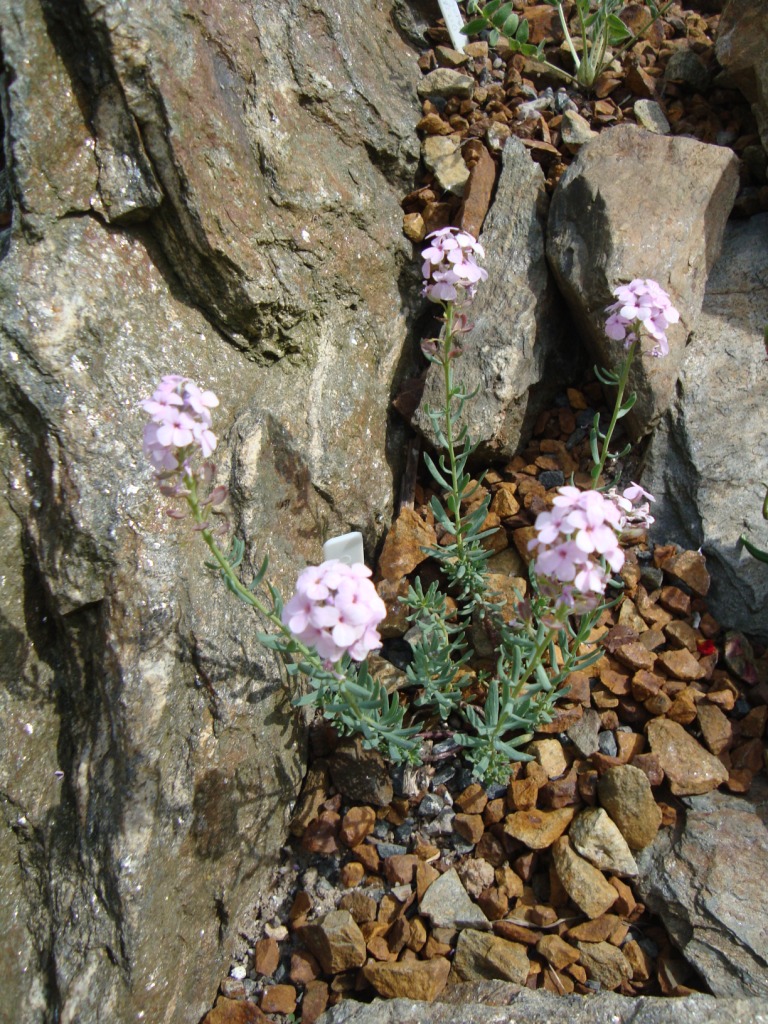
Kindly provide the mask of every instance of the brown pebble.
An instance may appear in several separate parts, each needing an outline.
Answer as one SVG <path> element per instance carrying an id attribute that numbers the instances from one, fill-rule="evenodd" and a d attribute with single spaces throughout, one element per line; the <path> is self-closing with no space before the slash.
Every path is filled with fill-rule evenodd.
<path id="1" fill-rule="evenodd" d="M 396 854 L 384 859 L 384 871 L 387 881 L 393 886 L 403 885 L 412 883 L 416 869 L 420 864 L 419 858 L 413 854 Z"/>
<path id="2" fill-rule="evenodd" d="M 513 810 L 524 811 L 531 810 L 536 807 L 539 787 L 535 781 L 531 778 L 513 780 L 509 786 L 507 796 L 507 801 L 509 805 Z"/>
<path id="3" fill-rule="evenodd" d="M 495 885 L 484 890 L 477 898 L 477 902 L 489 920 L 494 921 L 502 919 L 507 913 L 509 909 L 509 900 L 505 891 L 499 889 Z"/>
<path id="4" fill-rule="evenodd" d="M 663 586 L 659 598 L 659 603 L 666 609 L 678 617 L 683 618 L 689 614 L 691 601 L 690 596 L 676 586 Z"/>
<path id="5" fill-rule="evenodd" d="M 580 923 L 567 931 L 568 937 L 575 940 L 590 942 L 608 941 L 610 937 L 621 922 L 620 918 L 614 914 L 604 914 L 598 918 Z"/>
<path id="6" fill-rule="evenodd" d="M 308 914 L 312 907 L 312 900 L 308 893 L 304 890 L 300 890 L 295 897 L 289 913 L 289 918 L 291 925 L 295 927 L 299 925 Z"/>
<path id="7" fill-rule="evenodd" d="M 215 1007 L 207 1013 L 200 1024 L 269 1024 L 269 1019 L 257 1005 L 253 1002 L 227 997 L 222 995 L 217 998 Z"/>
<path id="8" fill-rule="evenodd" d="M 481 814 L 456 814 L 453 823 L 454 831 L 468 842 L 474 845 L 478 843 L 484 832 L 484 824 Z"/>
<path id="9" fill-rule="evenodd" d="M 378 873 L 380 864 L 380 859 L 376 847 L 371 844 L 365 843 L 361 843 L 352 848 L 352 854 L 364 867 L 367 873 L 374 875 Z"/>
<path id="10" fill-rule="evenodd" d="M 435 869 L 431 864 L 420 862 L 417 867 L 415 876 L 417 897 L 420 902 L 424 894 L 432 883 L 440 876 L 440 872 Z"/>
<path id="11" fill-rule="evenodd" d="M 257 973 L 267 977 L 271 976 L 277 968 L 280 956 L 279 947 L 276 941 L 271 938 L 265 938 L 255 942 L 254 953 L 254 968 Z"/>
<path id="12" fill-rule="evenodd" d="M 662 652 L 658 655 L 659 666 L 663 668 L 665 672 L 674 678 L 685 681 L 690 681 L 701 679 L 704 673 L 696 657 L 684 647 L 679 649 Z"/>
<path id="13" fill-rule="evenodd" d="M 360 884 L 365 876 L 365 867 L 358 861 L 350 861 L 342 866 L 340 873 L 340 879 L 341 885 L 345 888 L 353 888 Z"/>
<path id="14" fill-rule="evenodd" d="M 297 950 L 291 954 L 290 969 L 290 980 L 296 984 L 306 985 L 310 982 L 318 978 L 322 972 L 319 964 L 315 957 L 307 951 L 301 950 Z"/>
<path id="15" fill-rule="evenodd" d="M 336 812 L 324 811 L 318 817 L 309 822 L 301 840 L 303 848 L 309 852 L 329 855 L 340 853 L 340 848 L 338 838 L 338 833 L 340 817 Z"/>
<path id="16" fill-rule="evenodd" d="M 466 814 L 482 814 L 488 802 L 487 794 L 481 785 L 477 783 L 473 783 L 463 791 L 460 795 L 456 797 L 455 802 L 459 809 Z"/>
<path id="17" fill-rule="evenodd" d="M 328 984 L 320 980 L 308 982 L 303 997 L 301 1018 L 302 1024 L 313 1024 L 325 1011 L 328 1005 L 329 995 Z"/>
<path id="18" fill-rule="evenodd" d="M 287 1015 L 294 1013 L 297 1003 L 295 986 L 284 984 L 278 984 L 266 988 L 261 997 L 260 1004 L 262 1010 L 266 1013 L 275 1013 Z"/>
<path id="19" fill-rule="evenodd" d="M 508 920 L 493 921 L 493 930 L 496 935 L 510 941 L 519 942 L 529 945 L 535 945 L 542 937 L 541 933 Z"/>
<path id="20" fill-rule="evenodd" d="M 638 642 L 631 642 L 620 647 L 614 652 L 614 657 L 623 664 L 635 671 L 643 670 L 652 671 L 657 658 L 653 653 L 648 651 L 643 645 Z"/>
<path id="21" fill-rule="evenodd" d="M 620 917 L 628 917 L 634 910 L 637 904 L 630 886 L 616 876 L 609 878 L 609 882 L 617 891 L 618 895 L 617 899 L 612 908 Z"/>

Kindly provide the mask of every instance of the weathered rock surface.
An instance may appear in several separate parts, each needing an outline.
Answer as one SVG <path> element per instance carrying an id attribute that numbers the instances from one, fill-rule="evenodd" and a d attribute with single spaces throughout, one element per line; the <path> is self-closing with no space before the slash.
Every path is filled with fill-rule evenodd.
<path id="1" fill-rule="evenodd" d="M 768 895 L 764 884 L 768 865 L 768 832 L 765 821 L 768 804 L 768 785 L 756 780 L 749 799 L 718 793 L 684 799 L 687 809 L 673 830 L 662 830 L 653 844 L 637 856 L 640 873 L 637 884 L 643 901 L 663 919 L 670 935 L 688 961 L 699 970 L 716 996 L 725 997 L 768 996 Z"/>
<path id="2" fill-rule="evenodd" d="M 551 359 L 573 358 L 573 341 L 567 334 L 562 302 L 548 272 L 544 249 L 544 233 L 548 206 L 543 172 L 531 159 L 521 141 L 511 137 L 503 151 L 503 165 L 493 206 L 486 220 L 481 238 L 487 257 L 483 263 L 490 276 L 478 292 L 471 309 L 472 332 L 465 337 L 465 355 L 454 363 L 455 379 L 470 392 L 476 388 L 479 394 L 466 406 L 462 419 L 474 440 L 498 457 L 511 456 L 520 443 L 521 433 L 533 411 L 530 391 L 543 380 Z M 433 441 L 434 437 L 425 408 L 442 406 L 442 382 L 436 367 L 431 367 L 422 401 L 414 417 L 414 425 Z"/>
<path id="3" fill-rule="evenodd" d="M 304 561 L 319 559 L 323 534 L 358 525 L 373 543 L 393 507 L 385 413 L 407 330 L 398 280 L 411 264 L 410 247 L 400 235 L 400 200 L 418 160 L 416 62 L 389 22 L 390 3 L 364 10 L 350 2 L 241 5 L 121 2 L 9 0 L 0 14 L 7 81 L 6 155 L 14 208 L 0 279 L 0 372 L 3 478 L 9 482 L 0 514 L 4 560 L 2 690 L 0 959 L 4 965 L 4 999 L 20 1024 L 61 1021 L 196 1021 L 208 1007 L 242 925 L 268 884 L 301 773 L 302 741 L 274 660 L 257 647 L 253 616 L 202 574 L 203 553 L 196 538 L 166 517 L 139 450 L 143 418 L 137 407 L 164 372 L 186 372 L 220 394 L 218 472 L 231 486 L 235 526 L 259 548 L 272 554 L 271 577 L 287 590 Z"/>
<path id="4" fill-rule="evenodd" d="M 628 418 L 637 434 L 646 434 L 658 421 L 672 401 L 689 333 L 694 329 L 702 303 L 707 276 L 718 255 L 724 228 L 738 187 L 737 161 L 731 152 L 684 137 L 663 137 L 630 125 L 609 129 L 583 148 L 562 179 L 552 201 L 548 224 L 547 255 L 561 290 L 583 332 L 586 342 L 601 364 L 614 369 L 624 357 L 624 347 L 604 336 L 605 308 L 612 300 L 612 289 L 635 278 L 653 278 L 669 293 L 682 321 L 669 329 L 670 354 L 662 359 L 635 359 L 629 384 L 638 394 L 637 404 Z"/>
<path id="5" fill-rule="evenodd" d="M 455 869 L 451 868 L 434 881 L 427 890 L 420 903 L 420 913 L 429 918 L 435 927 L 487 929 L 491 926 L 485 914 L 470 898 Z"/>
<path id="6" fill-rule="evenodd" d="M 539 1024 L 543 1019 L 549 1024 L 614 1024 L 618 1021 L 630 1021 L 634 1024 L 669 1024 L 670 1004 L 668 999 L 648 997 L 631 998 L 610 993 L 602 993 L 593 997 L 560 996 L 541 990 L 535 991 L 494 984 L 488 1003 L 481 1002 L 488 983 L 477 986 L 461 985 L 445 991 L 444 999 L 454 992 L 458 1003 L 436 1002 L 430 1005 L 403 999 L 363 1004 L 345 1000 L 322 1015 L 316 1024 Z M 763 1024 L 768 1005 L 764 998 L 718 1000 L 709 996 L 691 996 L 674 1000 L 674 1024 L 721 1024 L 725 1019 L 731 1024 Z"/>
<path id="7" fill-rule="evenodd" d="M 765 17 L 765 9 L 761 0 L 729 0 L 725 7 L 720 21 L 716 46 L 717 59 L 727 72 L 729 77 L 750 102 L 760 131 L 763 146 L 768 152 L 768 24 Z"/>
<path id="8" fill-rule="evenodd" d="M 598 793 L 601 805 L 605 808 L 632 850 L 642 849 L 653 841 L 661 823 L 661 812 L 654 798 L 648 778 L 639 768 L 629 765 L 620 765 L 608 769 L 598 782 Z"/>
<path id="9" fill-rule="evenodd" d="M 647 722 L 647 733 L 651 751 L 657 756 L 669 782 L 671 792 L 676 795 L 696 795 L 710 792 L 728 779 L 728 771 L 719 759 L 707 750 L 678 723 L 664 718 L 658 718 Z"/>
<path id="10" fill-rule="evenodd" d="M 763 345 L 763 329 L 768 320 L 768 284 L 764 276 L 768 259 L 768 215 L 762 214 L 747 221 L 728 224 L 721 255 L 711 274 L 695 333 L 684 357 L 677 396 L 651 441 L 641 482 L 657 496 L 652 536 L 665 543 L 674 541 L 689 550 L 702 547 L 712 579 L 707 599 L 712 615 L 730 626 L 768 640 L 768 573 L 738 543 L 744 531 L 757 547 L 768 548 L 768 524 L 760 516 L 768 474 L 764 413 L 768 400 L 768 372 Z"/>
<path id="11" fill-rule="evenodd" d="M 590 808 L 580 813 L 573 823 L 569 831 L 569 837 L 577 852 L 602 871 L 608 871 L 625 876 L 634 876 L 637 872 L 637 865 L 621 832 L 603 808 Z"/>
<path id="12" fill-rule="evenodd" d="M 552 849 L 554 867 L 559 879 L 572 901 L 591 919 L 599 917 L 611 908 L 617 897 L 617 890 L 613 888 L 602 873 L 588 861 L 574 851 L 567 836 L 557 840 Z"/>
<path id="13" fill-rule="evenodd" d="M 456 982 L 469 982 L 485 980 L 499 979 L 522 985 L 528 976 L 530 965 L 525 946 L 520 943 L 511 942 L 489 933 L 470 929 L 465 929 L 460 932 L 453 961 L 451 978 Z"/>
<path id="14" fill-rule="evenodd" d="M 443 957 L 435 957 L 430 960 L 408 960 L 393 963 L 381 962 L 370 962 L 362 969 L 365 978 L 379 994 L 387 998 L 400 998 L 406 992 L 423 1001 L 429 1003 L 435 999 L 445 987 L 451 967 L 450 962 Z"/>

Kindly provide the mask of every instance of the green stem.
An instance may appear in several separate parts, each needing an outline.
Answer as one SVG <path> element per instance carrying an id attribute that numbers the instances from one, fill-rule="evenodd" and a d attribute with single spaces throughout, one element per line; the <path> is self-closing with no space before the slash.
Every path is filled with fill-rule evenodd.
<path id="1" fill-rule="evenodd" d="M 575 67 L 578 73 L 581 62 L 576 52 L 564 14 L 562 3 L 558 3 L 557 6 L 559 17 L 565 36 L 567 44 L 571 52 Z M 573 81 L 578 81 L 574 77 Z"/>
<path id="2" fill-rule="evenodd" d="M 459 481 L 453 432 L 452 407 L 454 390 L 452 364 L 454 308 L 452 301 L 445 304 L 445 325 L 443 339 L 442 364 L 443 369 L 445 404 L 445 432 L 446 447 L 449 461 L 454 524 L 458 558 L 463 562 L 465 557 L 461 504 L 462 496 L 459 490 Z"/>
<path id="3" fill-rule="evenodd" d="M 513 698 L 518 698 L 522 692 L 524 687 L 541 662 L 551 641 L 557 634 L 559 630 L 551 628 L 546 630 L 542 639 L 537 645 L 535 650 L 529 661 L 528 667 L 517 682 L 514 689 Z"/>
<path id="4" fill-rule="evenodd" d="M 593 469 L 591 474 L 593 487 L 597 487 L 597 482 L 610 455 L 610 445 L 613 433 L 619 418 L 625 390 L 627 385 L 630 368 L 639 345 L 639 340 L 635 339 L 622 366 L 617 385 L 617 393 L 611 420 L 604 436 L 603 445 L 599 461 Z"/>
<path id="5" fill-rule="evenodd" d="M 217 543 L 210 528 L 204 527 L 199 531 L 215 561 L 225 576 L 230 586 L 242 601 L 257 610 L 289 640 L 294 644 L 297 651 L 303 657 L 323 668 L 322 664 L 316 652 L 296 639 L 278 616 L 251 590 L 241 582 L 225 553 L 221 549 Z M 203 527 L 204 517 L 199 501 L 197 480 L 192 474 L 185 474 L 184 482 L 189 492 L 186 499 L 197 527 Z"/>

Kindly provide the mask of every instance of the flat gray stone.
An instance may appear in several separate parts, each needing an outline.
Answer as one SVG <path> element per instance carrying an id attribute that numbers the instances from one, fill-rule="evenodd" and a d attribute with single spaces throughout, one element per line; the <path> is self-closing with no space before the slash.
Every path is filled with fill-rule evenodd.
<path id="1" fill-rule="evenodd" d="M 484 913 L 471 899 L 463 886 L 456 870 L 451 868 L 432 883 L 422 898 L 419 909 L 421 914 L 429 918 L 434 927 L 443 927 L 456 929 L 467 928 L 486 930 L 490 928 L 490 923 Z"/>
<path id="2" fill-rule="evenodd" d="M 455 985 L 445 990 L 440 1001 L 430 1004 L 401 999 L 363 1004 L 345 1000 L 321 1016 L 316 1024 L 543 1024 L 635 1024 L 700 1024 L 768 1024 L 768 999 L 716 999 L 710 996 L 690 996 L 672 1000 L 650 997 L 631 998 L 610 993 L 587 997 L 555 995 L 542 990 L 534 991 L 494 982 L 476 985 Z M 489 994 L 489 1004 L 481 1002 L 483 992 Z"/>

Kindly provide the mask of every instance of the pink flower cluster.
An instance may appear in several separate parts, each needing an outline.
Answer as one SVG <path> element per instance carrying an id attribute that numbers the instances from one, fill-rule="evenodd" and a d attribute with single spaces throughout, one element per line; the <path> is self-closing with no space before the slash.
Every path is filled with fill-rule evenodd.
<path id="1" fill-rule="evenodd" d="M 370 579 L 371 571 L 363 564 L 348 565 L 338 560 L 329 560 L 316 567 L 308 567 L 299 575 L 294 596 L 283 606 L 282 621 L 297 639 L 316 650 L 327 663 L 334 664 L 347 652 L 354 661 L 362 661 L 370 652 L 381 647 L 381 639 L 376 628 L 386 614 L 386 608 Z"/>
<path id="2" fill-rule="evenodd" d="M 631 329 L 639 323 L 656 342 L 650 355 L 662 357 L 670 353 L 666 331 L 668 326 L 678 322 L 680 318 L 678 310 L 672 305 L 669 295 L 652 279 L 635 279 L 627 285 L 617 287 L 613 293 L 617 301 L 606 308 L 606 312 L 610 314 L 605 325 L 605 332 L 610 339 L 624 342 L 627 349 L 637 340 L 637 334 Z"/>
<path id="3" fill-rule="evenodd" d="M 655 502 L 655 497 L 633 481 L 620 495 L 614 488 L 606 492 L 606 497 L 615 502 L 620 512 L 620 521 L 619 525 L 620 535 L 623 540 L 639 539 L 656 519 L 650 514 L 650 502 Z"/>
<path id="4" fill-rule="evenodd" d="M 146 425 L 144 431 L 144 452 L 158 473 L 171 472 L 179 468 L 194 447 L 198 447 L 206 459 L 216 447 L 217 440 L 211 429 L 211 410 L 220 403 L 213 391 L 204 391 L 188 378 L 177 375 L 165 375 L 151 397 L 142 401 L 141 406 L 151 417 L 151 422 Z"/>
<path id="5" fill-rule="evenodd" d="M 612 572 L 620 571 L 624 562 L 624 554 L 619 545 L 620 511 L 614 501 L 595 490 L 581 491 L 572 485 L 559 488 L 551 510 L 539 513 L 534 525 L 536 535 L 529 543 L 529 550 L 535 552 L 534 569 L 545 593 L 554 598 L 556 605 L 578 611 L 594 606 L 605 590 L 609 577 L 608 566 Z"/>
<path id="6" fill-rule="evenodd" d="M 433 232 L 426 237 L 432 244 L 421 252 L 424 260 L 422 268 L 424 282 L 423 295 L 436 302 L 456 301 L 463 292 L 469 300 L 474 297 L 478 282 L 487 280 L 488 272 L 476 264 L 475 256 L 485 257 L 484 249 L 471 234 L 454 227 L 446 227 Z"/>

